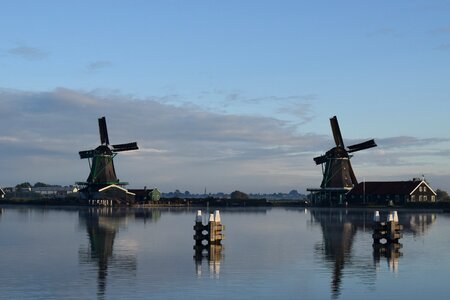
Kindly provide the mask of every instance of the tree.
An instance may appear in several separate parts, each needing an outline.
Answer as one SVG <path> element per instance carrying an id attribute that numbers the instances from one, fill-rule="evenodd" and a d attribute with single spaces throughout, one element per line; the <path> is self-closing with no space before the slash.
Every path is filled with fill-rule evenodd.
<path id="1" fill-rule="evenodd" d="M 182 194 L 179 189 L 176 189 L 174 193 L 174 197 L 179 198 L 183 195 Z"/>
<path id="2" fill-rule="evenodd" d="M 436 195 L 437 201 L 450 201 L 450 197 L 448 193 L 445 191 L 438 189 L 436 191 L 437 197 Z"/>
<path id="3" fill-rule="evenodd" d="M 234 200 L 248 200 L 249 198 L 250 197 L 246 194 L 242 192 L 235 190 L 237 191 L 232 192 L 230 195 L 231 199 Z"/>
<path id="4" fill-rule="evenodd" d="M 289 193 L 290 196 L 299 196 L 299 195 L 298 191 L 294 189 L 293 191 L 292 189 Z"/>
<path id="5" fill-rule="evenodd" d="M 16 185 L 16 189 L 20 189 L 23 188 L 28 189 L 32 187 L 30 183 L 28 182 L 24 182 Z"/>

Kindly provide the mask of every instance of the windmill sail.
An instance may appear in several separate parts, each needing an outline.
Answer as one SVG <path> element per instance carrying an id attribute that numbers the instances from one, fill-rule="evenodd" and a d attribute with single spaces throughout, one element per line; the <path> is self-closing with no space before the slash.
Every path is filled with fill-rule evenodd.
<path id="1" fill-rule="evenodd" d="M 321 164 L 326 163 L 328 159 L 326 155 L 321 155 L 323 156 L 315 157 L 314 160 L 317 165 Z"/>
<path id="2" fill-rule="evenodd" d="M 334 139 L 337 147 L 344 147 L 344 143 L 336 116 L 334 116 L 334 117 L 330 119 L 331 126 L 333 134 Z"/>
<path id="3" fill-rule="evenodd" d="M 109 145 L 109 140 L 107 128 L 106 121 L 105 117 L 103 117 L 98 119 L 99 126 L 100 140 L 102 145 Z"/>
<path id="4" fill-rule="evenodd" d="M 91 158 L 97 153 L 96 150 L 86 150 L 84 151 L 80 151 L 79 154 L 81 159 Z"/>
<path id="5" fill-rule="evenodd" d="M 132 143 L 121 144 L 113 145 L 112 148 L 114 152 L 118 152 L 125 151 L 135 150 L 139 149 L 136 142 L 132 142 Z"/>
<path id="6" fill-rule="evenodd" d="M 348 146 L 348 152 L 350 153 L 358 151 L 363 150 L 370 148 L 375 147 L 377 146 L 374 140 L 375 139 L 372 139 L 361 143 L 350 146 Z"/>

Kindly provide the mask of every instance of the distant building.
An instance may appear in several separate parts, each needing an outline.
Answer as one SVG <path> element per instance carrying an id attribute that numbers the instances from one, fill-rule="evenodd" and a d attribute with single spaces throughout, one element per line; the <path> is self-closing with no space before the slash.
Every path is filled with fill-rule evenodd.
<path id="1" fill-rule="evenodd" d="M 0 198 L 24 198 L 28 199 L 51 198 L 63 198 L 67 196 L 78 192 L 78 186 L 46 186 L 44 187 L 5 187 L 0 189 Z"/>
<path id="2" fill-rule="evenodd" d="M 348 203 L 357 204 L 387 204 L 391 203 L 400 205 L 413 202 L 436 202 L 436 193 L 424 179 L 414 179 L 409 181 L 397 181 L 375 182 L 361 182 L 355 186 L 352 190 L 348 192 L 346 198 Z"/>
<path id="3" fill-rule="evenodd" d="M 78 192 L 78 187 L 72 186 L 64 186 L 66 187 L 58 186 L 48 186 L 44 187 L 35 187 L 31 188 L 31 192 L 38 194 L 42 197 L 47 198 L 65 197 L 69 194 L 76 193 Z"/>

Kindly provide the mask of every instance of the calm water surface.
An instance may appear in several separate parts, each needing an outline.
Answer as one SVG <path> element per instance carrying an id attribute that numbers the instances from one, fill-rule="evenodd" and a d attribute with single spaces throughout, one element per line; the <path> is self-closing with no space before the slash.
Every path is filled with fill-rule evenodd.
<path id="1" fill-rule="evenodd" d="M 69 209 L 18 207 L 3 206 L 0 216 L 0 299 L 247 299 L 423 299 L 428 296 L 437 299 L 448 299 L 450 288 L 448 277 L 450 273 L 450 215 L 444 213 L 399 211 L 400 223 L 404 225 L 404 236 L 401 240 L 403 247 L 398 254 L 390 251 L 385 254 L 375 254 L 372 247 L 371 228 L 373 211 L 356 210 L 257 208 L 221 210 L 222 221 L 226 227 L 222 251 L 203 258 L 194 259 L 193 228 L 196 210 L 186 209 Z"/>

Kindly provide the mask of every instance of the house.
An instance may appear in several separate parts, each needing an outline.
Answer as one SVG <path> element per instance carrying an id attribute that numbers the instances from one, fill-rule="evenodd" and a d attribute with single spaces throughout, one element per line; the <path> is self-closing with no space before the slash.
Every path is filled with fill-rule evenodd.
<path id="1" fill-rule="evenodd" d="M 129 191 L 135 194 L 136 196 L 136 201 L 139 202 L 159 201 L 161 196 L 161 192 L 156 188 L 150 189 L 145 188 L 143 189 L 130 189 Z"/>
<path id="2" fill-rule="evenodd" d="M 112 200 L 117 203 L 126 204 L 133 204 L 135 201 L 135 194 L 132 192 L 118 185 L 112 184 L 98 190 L 98 192 L 94 193 L 91 200 L 95 200 L 104 199 Z"/>
<path id="3" fill-rule="evenodd" d="M 15 189 L 14 187 L 5 187 L 3 188 L 2 188 L 4 192 L 8 194 L 8 193 L 12 193 L 16 190 Z"/>
<path id="4" fill-rule="evenodd" d="M 346 196 L 347 202 L 354 204 L 389 204 L 391 203 L 400 205 L 413 202 L 436 202 L 436 193 L 424 179 L 418 179 L 416 178 L 409 181 L 390 181 L 382 182 L 384 181 L 370 182 L 361 182 L 348 192 Z"/>

